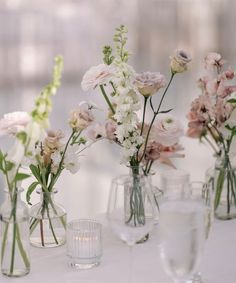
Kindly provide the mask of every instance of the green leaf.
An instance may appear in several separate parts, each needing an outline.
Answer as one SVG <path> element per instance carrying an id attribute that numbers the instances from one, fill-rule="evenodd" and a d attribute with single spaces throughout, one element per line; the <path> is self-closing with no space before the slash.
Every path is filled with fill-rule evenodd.
<path id="1" fill-rule="evenodd" d="M 234 98 L 227 100 L 227 102 L 232 103 L 236 103 L 236 99 Z"/>
<path id="2" fill-rule="evenodd" d="M 225 177 L 225 170 L 223 167 L 220 171 L 220 172 L 217 179 L 216 189 L 215 196 L 214 204 L 214 208 L 215 210 L 218 206 L 220 202 L 221 195 L 223 188 L 224 181 Z"/>
<path id="3" fill-rule="evenodd" d="M 12 168 L 16 165 L 15 164 L 9 161 L 6 161 L 5 164 L 5 171 L 9 171 L 13 169 Z"/>
<path id="4" fill-rule="evenodd" d="M 32 205 L 30 201 L 31 195 L 36 188 L 38 184 L 39 186 L 39 183 L 37 182 L 33 182 L 28 188 L 26 195 L 26 200 L 29 205 Z"/>
<path id="5" fill-rule="evenodd" d="M 40 171 L 37 166 L 36 166 L 32 164 L 29 166 L 29 167 L 31 171 L 34 176 L 38 181 L 40 183 L 42 183 L 40 172 Z"/>
<path id="6" fill-rule="evenodd" d="M 16 179 L 14 180 L 19 181 L 29 178 L 31 175 L 23 173 L 17 173 L 16 175 Z"/>

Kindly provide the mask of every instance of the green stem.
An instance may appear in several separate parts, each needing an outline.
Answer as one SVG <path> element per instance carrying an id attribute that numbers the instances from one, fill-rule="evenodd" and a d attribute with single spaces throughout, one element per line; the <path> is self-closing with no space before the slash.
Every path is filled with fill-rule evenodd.
<path id="1" fill-rule="evenodd" d="M 141 162 L 145 155 L 145 153 L 147 146 L 149 137 L 151 130 L 152 127 L 157 115 L 158 115 L 164 99 L 168 89 L 169 89 L 169 87 L 173 79 L 175 74 L 173 73 L 172 73 L 168 84 L 161 98 L 159 105 L 157 109 L 154 113 L 154 115 L 150 124 L 147 134 L 144 147 L 143 153 L 139 161 L 140 162 Z"/>
<path id="2" fill-rule="evenodd" d="M 27 254 L 24 249 L 21 239 L 20 232 L 18 224 L 16 224 L 16 238 L 19 249 L 24 262 L 26 268 L 29 268 L 30 267 L 30 263 L 29 260 L 27 256 Z"/>
<path id="3" fill-rule="evenodd" d="M 109 107 L 112 112 L 113 116 L 115 113 L 115 111 L 107 95 L 106 94 L 105 90 L 103 85 L 100 85 L 100 88 L 103 95 Z"/>
<path id="4" fill-rule="evenodd" d="M 14 212 L 13 217 L 13 227 L 12 244 L 11 259 L 10 270 L 10 274 L 13 274 L 14 269 L 15 253 L 16 236 L 16 216 Z"/>

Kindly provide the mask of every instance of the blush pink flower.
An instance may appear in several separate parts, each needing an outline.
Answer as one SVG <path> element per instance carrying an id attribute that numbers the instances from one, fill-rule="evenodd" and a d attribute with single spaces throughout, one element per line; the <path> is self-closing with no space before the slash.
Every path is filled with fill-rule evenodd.
<path id="1" fill-rule="evenodd" d="M 170 57 L 171 61 L 170 66 L 171 66 L 171 70 L 173 74 L 177 73 L 181 73 L 187 70 L 188 65 L 191 61 L 192 59 L 190 55 L 186 51 L 182 50 L 177 50 L 174 56 Z"/>
<path id="2" fill-rule="evenodd" d="M 31 119 L 30 115 L 26 112 L 25 112 L 18 111 L 18 112 L 6 113 L 0 121 L 0 136 L 11 134 L 14 135 L 21 131 L 23 131 L 31 120 Z"/>
<path id="3" fill-rule="evenodd" d="M 165 86 L 166 82 L 165 77 L 161 74 L 158 72 L 153 73 L 151 72 L 142 72 L 144 73 L 136 74 L 136 76 L 134 82 L 135 86 L 137 87 L 139 92 L 144 96 L 148 97 L 154 94 L 161 88 Z"/>
<path id="4" fill-rule="evenodd" d="M 171 146 L 177 143 L 178 143 L 179 139 L 184 133 L 183 126 L 179 120 L 175 117 L 173 115 L 167 114 L 161 114 L 157 119 L 157 121 L 153 128 L 154 128 L 154 133 L 156 136 L 156 140 L 161 144 L 165 146 Z"/>
<path id="5" fill-rule="evenodd" d="M 218 98 L 215 107 L 215 118 L 217 126 L 217 127 L 221 127 L 222 124 L 230 118 L 231 114 L 232 113 L 234 109 L 232 105 L 225 100 L 221 98 Z"/>
<path id="6" fill-rule="evenodd" d="M 110 119 L 106 122 L 105 127 L 106 133 L 106 137 L 110 140 L 111 140 L 115 141 L 117 139 L 115 134 L 117 129 L 117 123 L 113 120 Z"/>
<path id="7" fill-rule="evenodd" d="M 216 68 L 220 68 L 225 64 L 225 60 L 223 60 L 221 55 L 218 53 L 214 52 L 210 52 L 210 54 L 209 52 L 205 58 L 205 68 L 209 70 L 214 70 L 215 66 Z"/>
<path id="8" fill-rule="evenodd" d="M 99 85 L 103 85 L 109 83 L 110 79 L 111 80 L 115 73 L 115 69 L 114 66 L 103 64 L 99 64 L 99 65 L 91 67 L 85 74 L 82 79 L 81 86 L 84 91 L 88 91 L 88 90 L 96 88 Z"/>
<path id="9" fill-rule="evenodd" d="M 100 123 L 96 123 L 96 124 L 92 126 L 88 129 L 87 134 L 88 138 L 94 141 L 98 139 L 103 138 L 106 136 L 106 131 L 104 126 Z"/>
<path id="10" fill-rule="evenodd" d="M 85 109 L 82 107 L 78 107 L 78 108 L 72 111 L 69 120 L 69 124 L 72 129 L 77 132 L 83 130 L 89 126 L 94 121 L 94 117 L 90 109 Z"/>

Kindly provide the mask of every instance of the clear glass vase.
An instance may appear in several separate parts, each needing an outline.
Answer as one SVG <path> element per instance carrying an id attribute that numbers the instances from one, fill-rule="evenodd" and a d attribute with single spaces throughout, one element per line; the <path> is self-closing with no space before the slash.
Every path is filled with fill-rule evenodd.
<path id="1" fill-rule="evenodd" d="M 46 192 L 41 190 L 37 192 L 40 194 L 40 202 L 37 204 L 31 207 L 30 212 L 30 242 L 33 246 L 38 247 L 47 248 L 60 246 L 65 244 L 66 238 L 66 213 L 65 209 L 54 201 L 54 196 L 57 191 L 56 189 L 52 192 Z"/>
<path id="2" fill-rule="evenodd" d="M 29 216 L 28 209 L 26 205 L 21 199 L 20 194 L 22 190 L 16 190 L 11 193 L 6 190 L 6 195 L 5 200 L 2 205 L 0 209 L 1 229 L 1 272 L 5 275 L 11 277 L 20 277 L 30 273 L 29 247 Z"/>
<path id="3" fill-rule="evenodd" d="M 224 155 L 216 159 L 215 169 L 214 172 L 214 176 L 211 180 L 214 192 L 214 209 L 216 218 L 222 220 L 227 220 L 231 219 L 236 218 L 236 160 L 229 157 L 229 155 Z"/>
<path id="4" fill-rule="evenodd" d="M 145 219 L 147 219 L 148 215 L 154 217 L 154 221 L 156 222 L 159 213 L 158 208 L 159 210 L 158 203 L 158 198 L 162 192 L 157 190 L 152 184 L 151 176 L 146 176 L 143 172 L 142 167 L 136 166 L 134 167 L 130 167 L 130 176 L 129 181 L 126 182 L 126 186 L 129 187 L 124 191 L 126 192 L 125 199 L 125 220 L 127 225 L 131 226 L 135 226 L 137 227 L 145 225 Z M 146 242 L 149 238 L 149 233 L 137 242 L 137 244 Z M 150 206 L 150 197 L 151 199 L 152 206 Z M 147 198 L 147 191 L 150 194 Z"/>

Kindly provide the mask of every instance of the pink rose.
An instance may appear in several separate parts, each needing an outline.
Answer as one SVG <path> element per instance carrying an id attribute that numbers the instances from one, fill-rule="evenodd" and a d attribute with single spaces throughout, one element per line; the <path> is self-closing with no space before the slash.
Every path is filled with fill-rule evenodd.
<path id="1" fill-rule="evenodd" d="M 0 121 L 0 136 L 7 135 L 5 134 L 10 134 L 14 135 L 21 131 L 24 131 L 25 128 L 31 120 L 31 119 L 30 115 L 26 112 L 22 112 L 20 111 L 18 112 L 6 113 Z"/>
<path id="2" fill-rule="evenodd" d="M 115 73 L 115 69 L 113 66 L 104 64 L 101 64 L 90 68 L 85 74 L 82 79 L 81 86 L 84 91 L 88 91 L 88 90 L 96 88 L 99 85 L 103 85 L 109 83 L 109 82 L 114 75 Z"/>
<path id="3" fill-rule="evenodd" d="M 154 73 L 150 72 L 144 72 L 140 74 L 136 74 L 135 80 L 134 83 L 138 89 L 140 93 L 144 96 L 150 96 L 157 92 L 160 88 L 164 87 L 166 83 L 165 77 L 161 74 L 158 72 Z"/>

